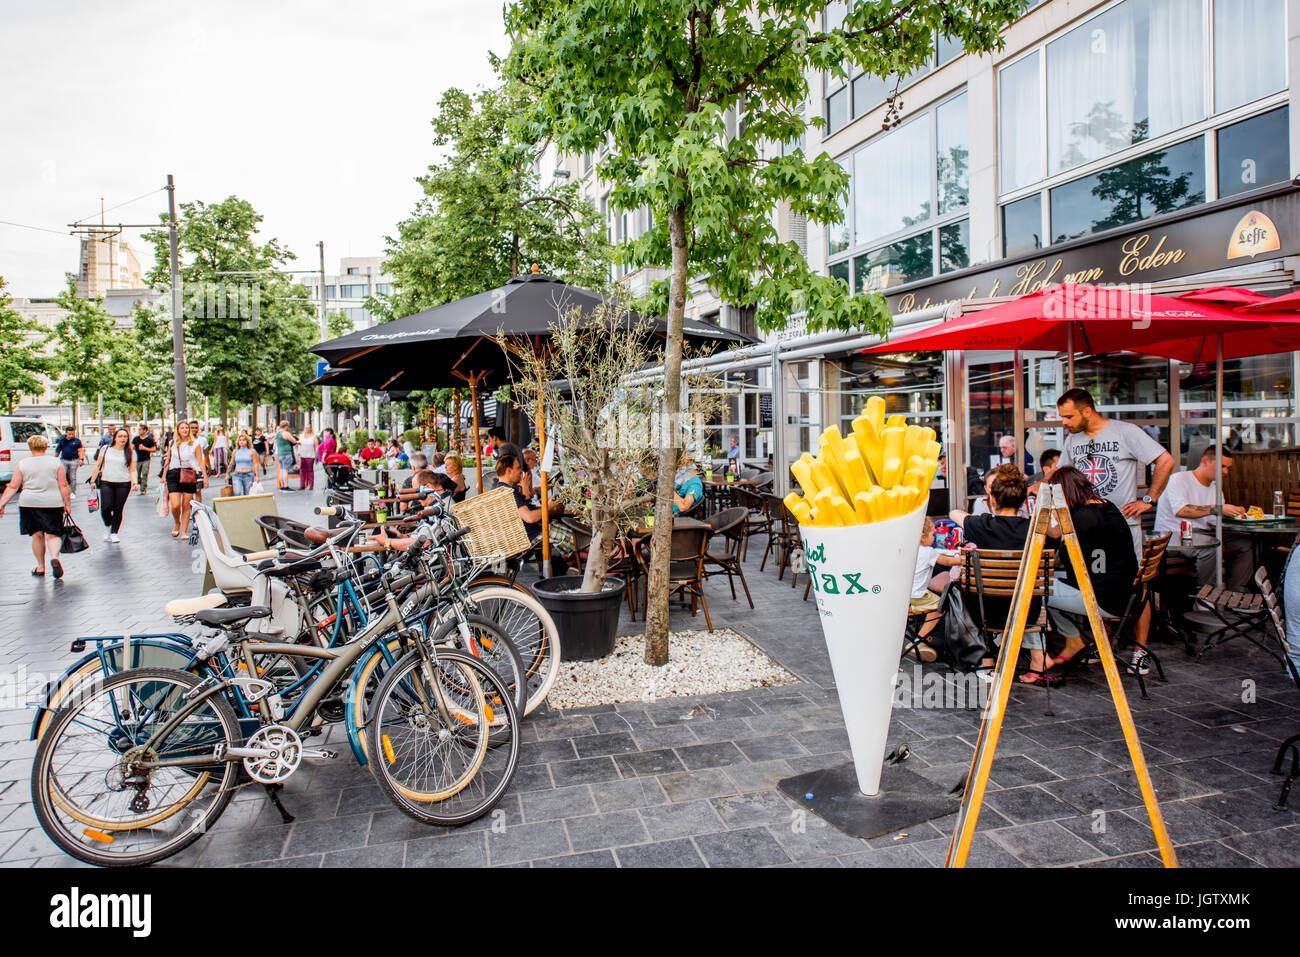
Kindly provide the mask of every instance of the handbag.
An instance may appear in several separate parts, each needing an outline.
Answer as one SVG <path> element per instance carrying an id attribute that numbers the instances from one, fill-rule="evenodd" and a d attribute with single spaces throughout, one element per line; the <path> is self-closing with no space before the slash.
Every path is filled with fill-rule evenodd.
<path id="1" fill-rule="evenodd" d="M 63 544 L 61 552 L 70 554 L 84 551 L 90 548 L 82 532 L 73 520 L 70 514 L 64 514 Z"/>
<path id="2" fill-rule="evenodd" d="M 249 488 L 248 495 L 258 495 L 265 494 L 265 490 L 263 484 L 258 480 L 253 482 Z"/>
<path id="3" fill-rule="evenodd" d="M 165 484 L 160 490 L 156 505 L 156 512 L 159 517 L 165 518 L 170 516 L 170 510 L 168 501 L 168 497 Z"/>
<path id="4" fill-rule="evenodd" d="M 963 672 L 972 672 L 979 668 L 983 659 L 989 656 L 982 630 L 976 625 L 966 608 L 964 594 L 956 582 L 949 582 L 941 595 L 939 609 L 942 615 L 942 634 L 946 652 L 954 667 Z"/>
<path id="5" fill-rule="evenodd" d="M 179 484 L 197 484 L 198 478 L 196 469 L 182 467 L 179 471 L 178 480 Z"/>

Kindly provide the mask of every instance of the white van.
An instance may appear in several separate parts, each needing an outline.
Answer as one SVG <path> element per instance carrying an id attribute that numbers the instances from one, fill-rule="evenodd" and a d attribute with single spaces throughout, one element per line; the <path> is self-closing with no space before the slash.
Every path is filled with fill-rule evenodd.
<path id="1" fill-rule="evenodd" d="M 27 442 L 33 434 L 45 434 L 50 444 L 50 454 L 61 436 L 59 430 L 38 416 L 24 416 L 0 415 L 0 493 L 12 478 L 16 463 L 31 454 Z"/>

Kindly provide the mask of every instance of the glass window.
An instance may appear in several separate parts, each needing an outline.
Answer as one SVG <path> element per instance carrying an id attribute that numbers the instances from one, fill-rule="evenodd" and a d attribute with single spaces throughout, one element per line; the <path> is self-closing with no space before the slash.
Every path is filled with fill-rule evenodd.
<path id="1" fill-rule="evenodd" d="M 1291 177 L 1288 146 L 1289 132 L 1288 108 L 1284 107 L 1218 130 L 1218 189 L 1220 197 L 1226 197 L 1262 186 L 1285 181 Z"/>
<path id="2" fill-rule="evenodd" d="M 342 298 L 365 298 L 369 293 L 368 286 L 364 284 L 355 284 L 353 285 L 345 285 L 341 286 L 341 294 Z"/>
<path id="3" fill-rule="evenodd" d="M 326 298 L 336 298 L 336 285 L 326 285 Z"/>
<path id="4" fill-rule="evenodd" d="M 846 286 L 851 288 L 850 277 L 850 265 L 848 259 L 829 266 L 829 274 L 831 278 L 842 280 Z"/>
<path id="5" fill-rule="evenodd" d="M 1214 0 L 1215 44 L 1215 110 L 1222 112 L 1282 89 L 1286 86 L 1286 52 L 1287 26 L 1284 0 Z"/>
<path id="6" fill-rule="evenodd" d="M 1133 143 L 1165 134 L 1202 118 L 1205 114 L 1203 80 L 1205 43 L 1202 34 L 1202 0 L 1126 0 L 1046 46 L 1048 173 L 1059 172 L 1104 156 Z"/>
<path id="7" fill-rule="evenodd" d="M 969 248 L 969 220 L 962 221 L 941 227 L 939 231 L 940 272 L 948 272 L 966 268 L 970 265 Z"/>
<path id="8" fill-rule="evenodd" d="M 938 36 L 937 48 L 937 66 L 942 66 L 964 53 L 964 47 L 960 38 L 951 38 L 941 32 Z"/>
<path id="9" fill-rule="evenodd" d="M 847 86 L 830 95 L 827 99 L 827 135 L 831 134 L 843 128 L 849 121 L 849 90 Z"/>
<path id="10" fill-rule="evenodd" d="M 896 76 L 882 77 L 864 73 L 853 80 L 853 114 L 856 118 L 883 104 L 894 87 Z"/>
<path id="11" fill-rule="evenodd" d="M 842 201 L 843 221 L 828 225 L 828 239 L 829 253 L 833 254 L 848 249 L 850 242 L 851 206 L 853 191 L 853 183 L 850 177 L 849 189 Z M 851 172 L 846 161 L 840 164 L 851 177 Z"/>
<path id="12" fill-rule="evenodd" d="M 1204 202 L 1205 194 L 1203 138 L 1199 137 L 1148 154 L 1053 189 L 1050 194 L 1051 228 L 1055 243 L 1130 223 Z"/>
<path id="13" fill-rule="evenodd" d="M 378 283 L 376 286 L 376 293 L 382 295 L 389 295 L 392 291 L 392 285 L 388 283 Z"/>
<path id="14" fill-rule="evenodd" d="M 937 155 L 938 211 L 940 215 L 966 207 L 969 202 L 969 149 L 967 95 L 963 93 L 938 107 L 936 111 L 937 125 Z"/>
<path id="15" fill-rule="evenodd" d="M 1039 56 L 1033 53 L 1000 71 L 1000 190 L 1005 193 L 1043 179 L 1043 165 L 1041 143 L 1042 111 L 1039 76 Z"/>
<path id="16" fill-rule="evenodd" d="M 847 13 L 847 4 L 842 0 L 832 0 L 826 4 L 824 12 L 825 22 L 825 31 L 830 32 L 841 28 Z"/>
<path id="17" fill-rule="evenodd" d="M 931 171 L 933 167 L 933 148 L 930 123 L 927 115 L 877 139 L 854 155 L 855 216 L 854 229 L 854 244 L 868 243 L 877 238 L 920 223 L 931 217 Z"/>
<path id="18" fill-rule="evenodd" d="M 875 355 L 858 355 L 839 361 L 840 430 L 845 435 L 852 433 L 852 420 L 861 414 L 869 397 L 878 394 L 886 400 L 886 415 L 905 414 L 909 422 L 934 428 L 937 434 L 943 434 L 944 355 L 940 352 L 924 352 Z"/>
<path id="19" fill-rule="evenodd" d="M 1039 249 L 1044 245 L 1042 241 L 1042 201 L 1041 192 L 1032 195 L 1002 207 L 1004 250 L 1004 257 L 1014 257 Z"/>
<path id="20" fill-rule="evenodd" d="M 933 243 L 931 230 L 915 236 L 905 239 L 888 246 L 854 258 L 854 268 L 858 293 L 880 291 L 933 275 Z"/>

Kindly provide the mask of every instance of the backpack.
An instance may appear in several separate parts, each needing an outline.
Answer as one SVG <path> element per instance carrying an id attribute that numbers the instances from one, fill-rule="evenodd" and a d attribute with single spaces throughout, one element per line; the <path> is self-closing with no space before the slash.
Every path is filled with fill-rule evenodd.
<path id="1" fill-rule="evenodd" d="M 965 596 L 957 582 L 950 582 L 941 594 L 939 609 L 942 615 L 940 632 L 943 639 L 945 652 L 948 659 L 957 670 L 968 673 L 978 669 L 983 659 L 992 656 L 986 645 L 982 630 L 974 622 L 965 606 Z"/>

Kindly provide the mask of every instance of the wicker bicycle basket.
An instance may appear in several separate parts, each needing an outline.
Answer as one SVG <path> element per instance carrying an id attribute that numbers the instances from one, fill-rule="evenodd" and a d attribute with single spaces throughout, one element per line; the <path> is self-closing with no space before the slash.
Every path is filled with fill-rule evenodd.
<path id="1" fill-rule="evenodd" d="M 503 486 L 453 505 L 453 515 L 461 525 L 471 530 L 465 541 L 466 546 L 471 555 L 511 557 L 525 552 L 532 546 L 514 498 L 514 492 L 510 487 Z"/>

